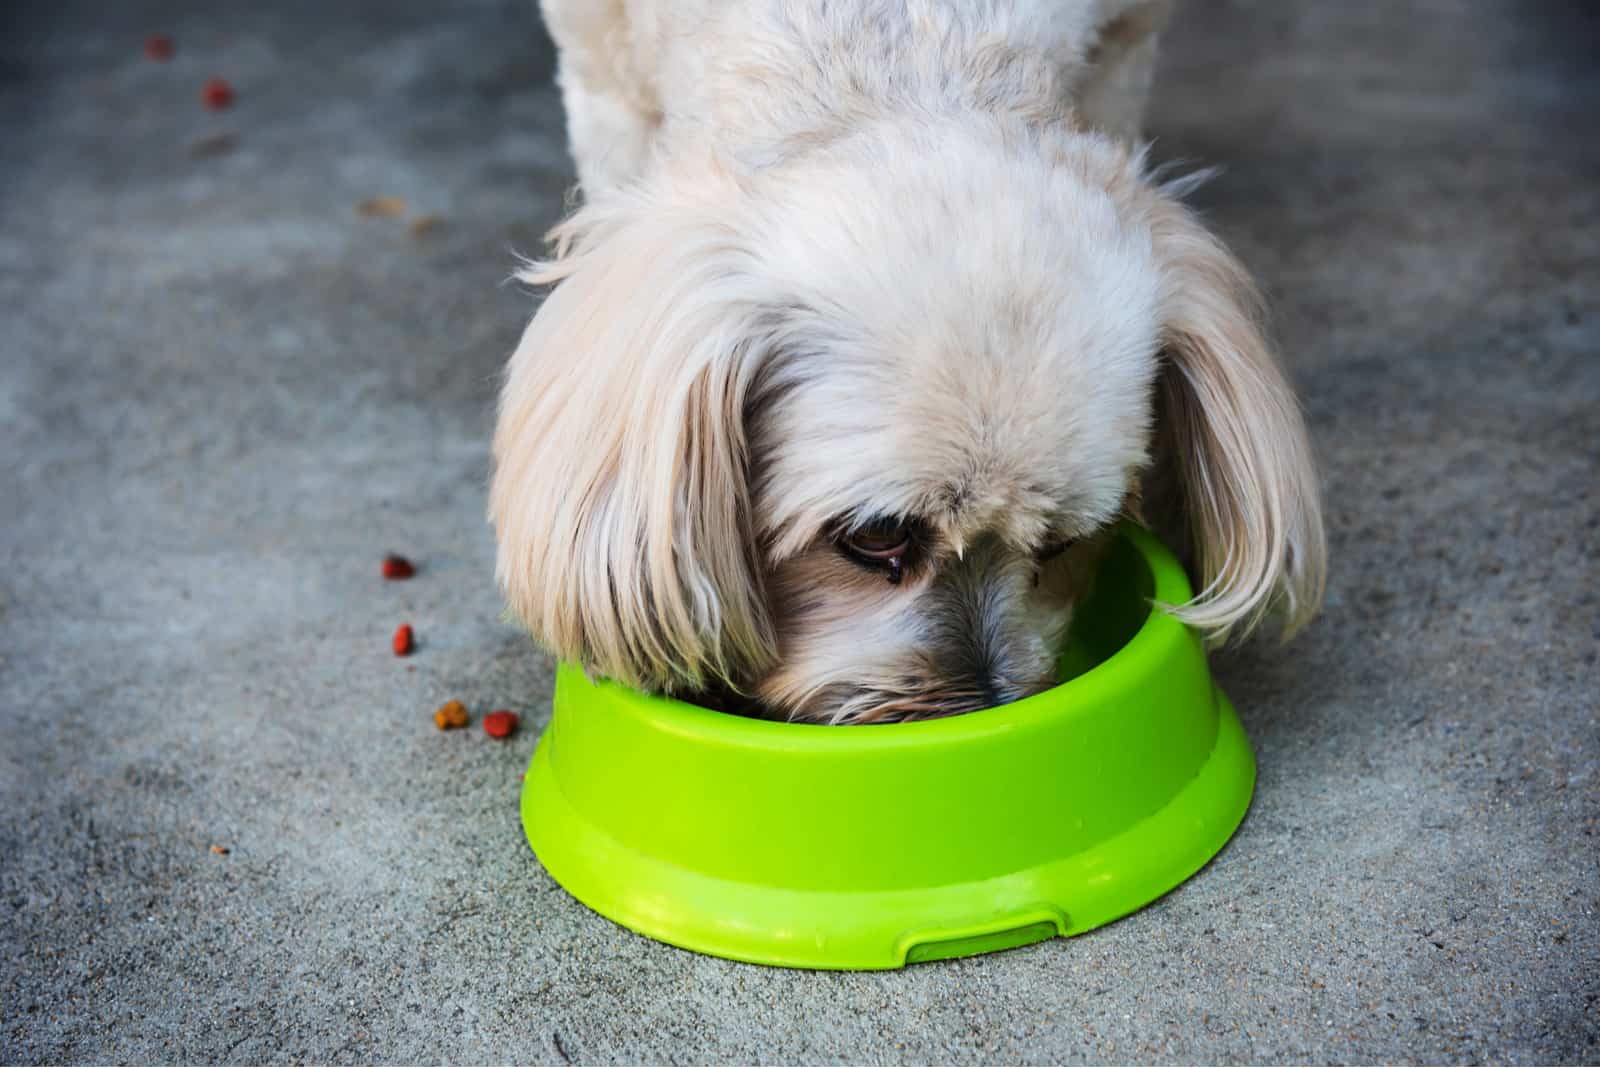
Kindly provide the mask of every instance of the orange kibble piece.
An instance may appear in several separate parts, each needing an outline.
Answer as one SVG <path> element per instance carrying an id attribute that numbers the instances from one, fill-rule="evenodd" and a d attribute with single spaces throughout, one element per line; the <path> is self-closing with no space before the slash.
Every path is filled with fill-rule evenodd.
<path id="1" fill-rule="evenodd" d="M 452 699 L 440 707 L 434 714 L 434 721 L 439 730 L 449 730 L 467 726 L 469 721 L 468 711 L 461 701 Z"/>

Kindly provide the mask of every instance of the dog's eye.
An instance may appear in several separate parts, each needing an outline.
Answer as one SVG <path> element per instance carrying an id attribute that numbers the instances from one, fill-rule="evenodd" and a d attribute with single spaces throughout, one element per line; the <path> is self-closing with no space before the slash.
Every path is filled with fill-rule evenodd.
<path id="1" fill-rule="evenodd" d="M 886 560 L 904 555 L 910 548 L 911 534 L 906 526 L 893 519 L 881 519 L 846 534 L 842 540 L 844 545 L 856 555 L 874 560 Z"/>
<path id="2" fill-rule="evenodd" d="M 839 549 L 846 556 L 863 567 L 884 571 L 890 583 L 898 585 L 902 580 L 907 557 L 913 547 L 914 535 L 906 524 L 891 518 L 883 518 L 844 532 L 838 538 Z"/>

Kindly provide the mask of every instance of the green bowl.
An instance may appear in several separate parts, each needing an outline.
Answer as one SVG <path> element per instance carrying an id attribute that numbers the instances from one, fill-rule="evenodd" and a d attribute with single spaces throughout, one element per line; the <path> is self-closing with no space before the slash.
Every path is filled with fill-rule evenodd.
<path id="1" fill-rule="evenodd" d="M 1211 681 L 1203 647 L 1193 632 L 1157 605 L 1186 602 L 1191 592 L 1180 566 L 1152 536 L 1131 526 L 1122 531 L 1103 564 L 1062 658 L 1063 685 L 1012 704 L 932 721 L 850 727 L 791 724 L 738 717 L 588 679 L 574 666 L 559 668 L 553 713 L 525 780 L 520 808 L 527 837 L 548 872 L 580 901 L 626 927 L 680 947 L 743 961 L 808 968 L 887 969 L 918 961 L 969 955 L 1087 931 L 1150 903 L 1198 870 L 1223 847 L 1244 816 L 1254 787 L 1254 757 L 1232 707 Z"/>

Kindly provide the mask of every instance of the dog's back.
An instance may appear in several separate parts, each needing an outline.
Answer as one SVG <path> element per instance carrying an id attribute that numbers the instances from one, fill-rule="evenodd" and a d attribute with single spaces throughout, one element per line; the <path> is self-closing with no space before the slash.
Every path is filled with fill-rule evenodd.
<path id="1" fill-rule="evenodd" d="M 987 0 L 833 0 L 608 0 L 543 0 L 546 21 L 561 51 L 560 78 L 582 184 L 591 192 L 633 178 L 659 146 L 710 136 L 729 154 L 756 166 L 832 136 L 836 130 L 908 98 L 923 106 L 982 104 L 995 109 L 1038 111 L 1047 119 L 1066 115 L 1132 143 L 1139 135 L 1159 37 L 1171 0 Z"/>

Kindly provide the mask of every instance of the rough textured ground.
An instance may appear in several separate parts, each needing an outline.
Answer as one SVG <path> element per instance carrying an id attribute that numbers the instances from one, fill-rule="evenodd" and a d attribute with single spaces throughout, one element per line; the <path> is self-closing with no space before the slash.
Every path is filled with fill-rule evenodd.
<path id="1" fill-rule="evenodd" d="M 1596 19 L 1555 0 L 1343 4 L 1191 1 L 1169 45 L 1152 121 L 1160 156 L 1227 165 L 1200 202 L 1267 285 L 1326 469 L 1334 571 L 1326 618 L 1291 646 L 1226 655 L 1216 665 L 1256 744 L 1262 772 L 1254 812 L 1220 861 L 1151 909 L 1083 938 L 886 975 L 806 974 L 731 964 L 652 944 L 585 911 L 547 878 L 520 837 L 515 796 L 549 700 L 551 665 L 499 619 L 483 505 L 492 380 L 531 306 L 505 279 L 514 249 L 533 250 L 570 180 L 548 48 L 527 2 L 6 4 L 0 46 L 0 1060 L 1336 1061 L 1600 1060 L 1600 719 L 1600 529 L 1600 141 Z M 527 728 L 510 743 L 434 731 L 428 713 L 448 696 L 523 710 Z M 360 217 L 357 203 L 382 193 L 443 221 L 419 239 L 402 219 Z M 383 584 L 376 557 L 395 547 L 421 560 L 414 582 Z M 233 111 L 203 111 L 198 86 L 215 72 L 238 87 Z M 389 630 L 404 618 L 419 628 L 419 654 L 404 663 L 388 654 Z M 149 32 L 173 33 L 178 55 L 164 66 L 140 54 Z"/>

